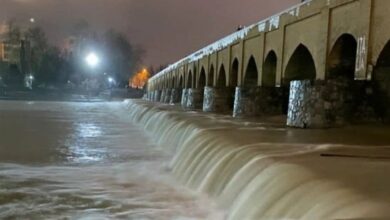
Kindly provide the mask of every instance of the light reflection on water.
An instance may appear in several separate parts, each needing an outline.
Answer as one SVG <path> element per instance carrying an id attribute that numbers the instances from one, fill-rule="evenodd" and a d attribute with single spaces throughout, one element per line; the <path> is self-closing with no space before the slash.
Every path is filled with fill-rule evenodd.
<path id="1" fill-rule="evenodd" d="M 101 139 L 104 135 L 102 128 L 98 125 L 94 123 L 77 122 L 73 124 L 74 132 L 65 142 L 68 146 L 67 147 L 68 152 L 67 153 L 67 158 L 69 162 L 82 163 L 97 162 L 102 160 L 106 157 L 108 153 L 105 147 L 99 147 L 97 140 Z"/>
<path id="2" fill-rule="evenodd" d="M 0 107 L 1 121 L 0 132 L 5 134 L 0 140 L 0 219 L 134 219 L 221 219 L 220 215 L 209 207 L 214 205 L 206 198 L 200 197 L 179 186 L 172 180 L 165 166 L 168 157 L 162 150 L 153 145 L 141 129 L 135 127 L 126 121 L 126 113 L 121 103 L 47 103 L 1 102 Z M 23 133 L 22 139 L 19 133 Z"/>
<path id="3" fill-rule="evenodd" d="M 81 138 L 91 138 L 98 137 L 102 135 L 103 135 L 102 128 L 93 123 L 75 123 L 76 131 Z"/>

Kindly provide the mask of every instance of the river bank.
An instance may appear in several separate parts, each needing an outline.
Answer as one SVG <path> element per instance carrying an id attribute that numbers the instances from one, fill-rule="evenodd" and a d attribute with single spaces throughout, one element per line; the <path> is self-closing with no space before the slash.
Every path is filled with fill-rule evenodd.
<path id="1" fill-rule="evenodd" d="M 175 106 L 156 104 L 139 100 L 128 100 L 127 104 L 131 119 L 149 132 L 164 149 L 172 151 L 175 155 L 170 164 L 171 171 L 182 184 L 194 190 L 210 195 L 228 215 L 228 219 L 359 219 L 375 218 L 381 219 L 390 217 L 390 191 L 388 187 L 390 183 L 390 147 L 389 127 L 368 125 L 322 130 L 306 130 L 286 128 L 278 119 L 258 120 L 233 119 L 229 116 L 218 115 L 195 112 L 184 112 Z"/>
<path id="2" fill-rule="evenodd" d="M 112 100 L 123 100 L 127 98 L 141 98 L 143 94 L 143 90 L 131 89 L 125 89 L 117 88 L 102 90 L 95 90 L 75 89 L 57 88 L 49 89 L 39 88 L 35 88 L 32 90 L 23 87 L 17 88 L 8 88 L 0 87 L 0 100 L 8 100 L 31 101 L 62 101 L 85 102 L 92 102 Z"/>

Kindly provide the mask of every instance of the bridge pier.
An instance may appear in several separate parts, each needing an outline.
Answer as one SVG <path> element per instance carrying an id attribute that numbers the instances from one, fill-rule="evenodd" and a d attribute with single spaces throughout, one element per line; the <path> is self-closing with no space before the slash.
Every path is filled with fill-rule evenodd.
<path id="1" fill-rule="evenodd" d="M 384 81 L 375 80 L 373 81 L 353 81 L 348 90 L 347 103 L 349 103 L 347 110 L 347 115 L 346 119 L 352 123 L 367 122 L 380 122 L 388 124 L 390 121 L 390 87 L 384 87 L 379 84 L 386 83 L 385 79 Z"/>
<path id="2" fill-rule="evenodd" d="M 306 80 L 300 80 L 290 82 L 290 94 L 287 121 L 287 125 L 291 127 L 306 128 L 321 128 L 338 127 L 344 125 L 346 122 L 346 118 L 353 115 L 352 102 L 353 98 L 356 94 L 349 92 L 350 83 L 342 80 L 330 80 L 324 81 L 320 80 L 316 81 Z"/>
<path id="3" fill-rule="evenodd" d="M 170 103 L 171 93 L 171 89 L 165 89 L 165 94 L 164 98 L 163 103 L 169 104 Z"/>
<path id="4" fill-rule="evenodd" d="M 183 109 L 185 109 L 187 104 L 188 94 L 188 90 L 190 89 L 184 88 L 182 91 L 181 101 L 181 105 Z"/>
<path id="5" fill-rule="evenodd" d="M 165 97 L 165 91 L 163 88 L 160 93 L 160 100 L 159 98 L 158 102 L 163 102 Z"/>
<path id="6" fill-rule="evenodd" d="M 256 107 L 256 102 L 258 95 L 259 91 L 259 87 L 252 87 L 248 88 L 242 87 L 236 87 L 234 104 L 233 117 L 251 116 L 255 116 L 257 114 Z"/>
<path id="7" fill-rule="evenodd" d="M 226 112 L 230 110 L 230 105 L 232 105 L 228 102 L 232 102 L 233 90 L 232 88 L 223 88 L 205 87 L 204 93 L 203 110 L 205 112 L 214 112 L 218 113 L 222 112 Z"/>
<path id="8" fill-rule="evenodd" d="M 170 98 L 169 103 L 172 104 L 180 103 L 181 97 L 182 99 L 181 95 L 181 91 L 183 90 L 179 89 L 173 89 L 171 90 L 171 94 Z"/>
<path id="9" fill-rule="evenodd" d="M 154 100 L 152 101 L 156 102 L 159 102 L 161 97 L 161 90 L 156 90 L 154 93 Z"/>
<path id="10" fill-rule="evenodd" d="M 259 87 L 258 90 L 256 102 L 257 104 L 257 114 L 261 116 L 266 116 L 281 115 L 283 112 L 282 108 L 283 104 L 283 88 L 279 87 Z"/>
<path id="11" fill-rule="evenodd" d="M 204 89 L 198 89 L 190 88 L 192 89 L 188 89 L 187 100 L 187 102 L 185 108 L 188 110 L 202 109 L 203 105 L 203 103 Z"/>
<path id="12" fill-rule="evenodd" d="M 234 106 L 233 117 L 258 116 L 263 116 L 278 115 L 282 114 L 282 105 L 283 101 L 282 94 L 282 88 L 272 87 L 236 87 L 236 91 L 235 95 Z"/>

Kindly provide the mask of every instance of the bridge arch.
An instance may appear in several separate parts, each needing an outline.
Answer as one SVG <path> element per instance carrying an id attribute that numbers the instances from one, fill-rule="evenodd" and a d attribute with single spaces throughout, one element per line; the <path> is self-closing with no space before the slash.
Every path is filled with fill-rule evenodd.
<path id="1" fill-rule="evenodd" d="M 377 71 L 381 69 L 385 69 L 385 68 L 390 70 L 390 39 L 385 46 L 383 48 L 378 57 L 374 70 L 376 70 L 375 74 L 376 73 L 378 73 Z"/>
<path id="2" fill-rule="evenodd" d="M 211 65 L 210 68 L 207 79 L 207 86 L 213 86 L 214 84 L 214 65 Z"/>
<path id="3" fill-rule="evenodd" d="M 198 75 L 197 68 L 198 67 L 194 66 L 193 71 L 193 77 L 192 84 L 192 88 L 196 88 L 197 82 L 197 77 Z"/>
<path id="4" fill-rule="evenodd" d="M 177 87 L 177 81 L 176 76 L 173 76 L 172 78 L 171 89 L 173 89 Z"/>
<path id="5" fill-rule="evenodd" d="M 379 55 L 374 68 L 373 73 L 373 79 L 375 92 L 374 102 L 375 108 L 377 112 L 378 116 L 386 120 L 390 120 L 390 107 L 388 103 L 390 103 L 390 41 L 385 45 Z"/>
<path id="6" fill-rule="evenodd" d="M 308 48 L 304 45 L 300 44 L 295 50 L 291 56 L 286 67 L 284 77 L 284 83 L 288 83 L 293 80 L 312 80 L 316 79 L 316 71 L 315 62 L 311 53 Z"/>
<path id="7" fill-rule="evenodd" d="M 161 86 L 162 88 L 161 83 L 161 79 L 158 79 L 156 83 L 157 90 L 161 90 Z"/>
<path id="8" fill-rule="evenodd" d="M 165 78 L 164 76 L 163 83 L 163 89 L 164 89 L 168 88 L 169 82 L 167 75 Z"/>
<path id="9" fill-rule="evenodd" d="M 183 88 L 184 86 L 183 81 L 183 77 L 181 74 L 179 77 L 178 88 Z"/>
<path id="10" fill-rule="evenodd" d="M 237 58 L 235 58 L 232 63 L 230 77 L 230 86 L 234 87 L 238 86 L 238 78 L 239 66 L 239 62 Z"/>
<path id="11" fill-rule="evenodd" d="M 226 76 L 226 72 L 224 66 L 225 65 L 221 65 L 217 79 L 217 83 L 216 84 L 218 88 L 221 88 L 226 87 L 226 81 L 227 77 Z"/>
<path id="12" fill-rule="evenodd" d="M 276 79 L 277 61 L 277 56 L 275 52 L 276 51 L 271 50 L 266 57 L 266 58 L 263 65 L 262 82 L 262 86 L 267 87 L 274 87 L 276 83 Z"/>
<path id="13" fill-rule="evenodd" d="M 186 88 L 192 88 L 193 82 L 192 83 L 193 79 L 193 75 L 191 70 L 190 70 L 187 76 L 187 79 Z"/>
<path id="14" fill-rule="evenodd" d="M 197 88 L 202 89 L 206 86 L 206 73 L 204 68 L 202 67 L 200 72 L 198 81 L 197 86 Z"/>
<path id="15" fill-rule="evenodd" d="M 244 79 L 243 85 L 247 87 L 254 87 L 258 85 L 258 71 L 256 62 L 254 57 L 252 56 L 251 56 L 248 62 L 245 74 Z"/>
<path id="16" fill-rule="evenodd" d="M 329 79 L 343 78 L 345 79 L 352 80 L 354 79 L 356 63 L 357 47 L 357 42 L 354 36 L 350 34 L 342 34 L 336 41 L 333 47 L 328 56 L 327 65 L 327 73 L 326 77 Z"/>

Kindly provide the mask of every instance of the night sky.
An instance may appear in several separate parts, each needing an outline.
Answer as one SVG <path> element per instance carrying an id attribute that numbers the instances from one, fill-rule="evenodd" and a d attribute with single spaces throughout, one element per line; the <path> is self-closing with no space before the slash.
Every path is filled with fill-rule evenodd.
<path id="1" fill-rule="evenodd" d="M 93 29 L 99 32 L 111 28 L 124 32 L 133 43 L 142 46 L 147 52 L 144 61 L 144 65 L 155 65 L 171 63 L 234 31 L 240 25 L 249 25 L 300 2 L 300 0 L 0 0 L 0 20 L 6 20 L 13 19 L 19 22 L 28 21 L 30 17 L 34 17 L 37 24 L 43 27 L 48 33 L 50 40 L 55 43 L 60 44 L 64 38 L 68 36 L 74 25 L 82 20 L 87 21 Z"/>

